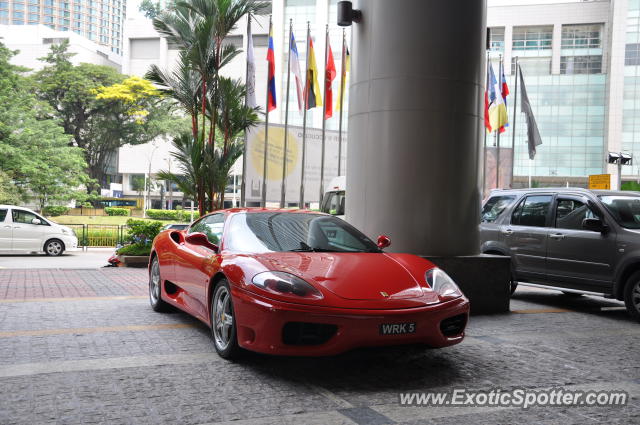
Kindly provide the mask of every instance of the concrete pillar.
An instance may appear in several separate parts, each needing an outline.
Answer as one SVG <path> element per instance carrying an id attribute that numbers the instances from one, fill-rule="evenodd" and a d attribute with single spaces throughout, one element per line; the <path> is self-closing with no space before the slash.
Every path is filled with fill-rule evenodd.
<path id="1" fill-rule="evenodd" d="M 478 161 L 483 118 L 486 0 L 435 1 L 413 0 L 361 0 L 354 2 L 354 8 L 362 10 L 362 22 L 353 24 L 353 62 L 350 89 L 346 219 L 371 237 L 384 233 L 392 239 L 391 251 L 437 256 L 476 255 L 479 251 L 478 227 L 480 204 Z"/>

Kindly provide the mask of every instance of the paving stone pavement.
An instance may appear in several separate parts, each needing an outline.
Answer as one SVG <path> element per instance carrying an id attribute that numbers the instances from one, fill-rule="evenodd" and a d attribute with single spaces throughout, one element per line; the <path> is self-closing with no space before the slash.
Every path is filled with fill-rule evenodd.
<path id="1" fill-rule="evenodd" d="M 362 349 L 331 358 L 282 358 L 248 353 L 237 362 L 226 362 L 216 355 L 206 326 L 179 311 L 161 315 L 150 310 L 146 296 L 146 270 L 117 268 L 89 270 L 0 270 L 0 424 L 207 424 L 230 423 L 238 425 L 273 424 L 430 424 L 524 423 L 553 424 L 615 423 L 640 424 L 640 325 L 628 318 L 618 302 L 591 297 L 570 298 L 552 291 L 519 289 L 512 301 L 513 314 L 472 317 L 464 343 L 444 349 L 409 347 Z M 457 387 L 477 391 L 558 388 L 584 390 L 624 390 L 632 396 L 625 407 L 593 407 L 575 406 L 553 407 L 436 407 L 400 406 L 399 392 L 450 392 Z"/>

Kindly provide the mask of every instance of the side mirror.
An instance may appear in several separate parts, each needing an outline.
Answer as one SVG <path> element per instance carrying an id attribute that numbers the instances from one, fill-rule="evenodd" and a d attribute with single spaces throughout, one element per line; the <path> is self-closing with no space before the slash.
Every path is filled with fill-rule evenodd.
<path id="1" fill-rule="evenodd" d="M 385 235 L 380 235 L 377 240 L 377 246 L 381 249 L 385 248 L 391 245 L 391 242 L 389 238 Z"/>
<path id="2" fill-rule="evenodd" d="M 35 225 L 39 225 L 42 224 L 41 220 L 37 218 L 33 218 L 35 219 L 32 219 L 31 223 Z"/>
<path id="3" fill-rule="evenodd" d="M 582 222 L 582 227 L 587 230 L 603 233 L 606 231 L 607 227 L 602 221 L 601 219 L 597 218 L 585 218 Z"/>
<path id="4" fill-rule="evenodd" d="M 195 232 L 186 236 L 185 240 L 189 243 L 194 245 L 203 246 L 212 250 L 216 253 L 218 253 L 219 249 L 218 245 L 211 243 L 208 238 L 207 235 L 201 232 Z"/>

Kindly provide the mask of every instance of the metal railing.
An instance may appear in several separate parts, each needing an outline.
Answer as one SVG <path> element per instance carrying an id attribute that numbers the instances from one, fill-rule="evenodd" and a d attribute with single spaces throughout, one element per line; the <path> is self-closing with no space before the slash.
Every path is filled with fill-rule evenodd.
<path id="1" fill-rule="evenodd" d="M 66 226 L 73 229 L 78 239 L 78 247 L 114 247 L 119 244 L 123 244 L 125 236 L 127 232 L 128 226 L 124 225 L 92 224 L 67 224 Z"/>

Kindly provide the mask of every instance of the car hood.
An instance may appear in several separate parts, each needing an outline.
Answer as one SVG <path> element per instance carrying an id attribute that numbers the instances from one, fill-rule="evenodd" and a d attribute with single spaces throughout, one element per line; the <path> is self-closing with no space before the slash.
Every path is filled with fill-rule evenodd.
<path id="1" fill-rule="evenodd" d="M 375 300 L 421 298 L 425 297 L 423 290 L 425 271 L 433 267 L 432 263 L 415 256 L 404 254 L 370 253 L 319 253 L 282 252 L 259 255 L 257 259 L 269 269 L 288 272 L 298 276 L 315 285 L 323 288 L 344 299 L 357 300 Z M 437 295 L 429 290 L 434 303 L 438 301 Z"/>

